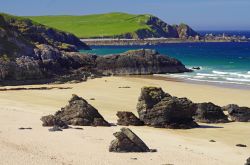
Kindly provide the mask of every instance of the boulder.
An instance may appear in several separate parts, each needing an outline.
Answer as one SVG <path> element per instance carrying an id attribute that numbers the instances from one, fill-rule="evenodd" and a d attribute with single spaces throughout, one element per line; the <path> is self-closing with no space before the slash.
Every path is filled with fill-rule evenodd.
<path id="1" fill-rule="evenodd" d="M 56 112 L 55 117 L 59 118 L 60 119 L 64 122 L 69 125 L 91 126 L 110 126 L 110 125 L 99 113 L 92 105 L 88 104 L 88 102 L 82 98 L 78 96 L 73 94 L 71 99 L 69 100 L 69 104 L 60 110 L 61 111 Z"/>
<path id="2" fill-rule="evenodd" d="M 187 129 L 191 128 L 198 127 L 198 125 L 192 118 L 195 113 L 196 109 L 197 109 L 196 104 L 186 98 L 181 98 L 173 97 L 170 95 L 164 92 L 161 88 L 151 87 L 145 87 L 143 88 L 142 88 L 140 97 L 137 105 L 137 109 L 139 116 L 140 120 L 142 120 L 145 124 L 146 125 L 156 127 L 164 128 L 183 129 Z"/>
<path id="3" fill-rule="evenodd" d="M 223 113 L 222 108 L 210 102 L 208 103 L 201 103 L 197 104 L 197 108 L 196 113 L 194 117 L 196 122 L 207 123 L 224 123 L 229 122 L 229 121 L 226 115 Z"/>
<path id="4" fill-rule="evenodd" d="M 112 141 L 109 147 L 109 151 L 112 152 L 150 152 L 150 150 L 146 144 L 134 133 L 129 129 L 127 128 L 122 128 L 120 132 L 117 132 L 113 134 L 116 138 L 116 139 Z"/>
<path id="5" fill-rule="evenodd" d="M 248 107 L 239 107 L 238 105 L 232 104 L 230 104 L 222 108 L 227 111 L 228 111 L 229 116 L 232 121 L 243 122 L 250 122 L 250 108 Z"/>
<path id="6" fill-rule="evenodd" d="M 64 129 L 67 129 L 68 127 L 68 125 L 64 122 L 58 118 L 52 115 L 46 115 L 48 116 L 43 116 L 41 119 L 42 123 L 43 122 L 42 126 L 47 127 L 56 127 Z"/>
<path id="7" fill-rule="evenodd" d="M 131 125 L 136 126 L 141 126 L 145 124 L 131 112 L 122 111 L 118 111 L 116 115 L 117 115 L 119 119 L 117 120 L 117 124 L 120 125 L 127 126 Z"/>
<path id="8" fill-rule="evenodd" d="M 246 161 L 245 165 L 250 165 L 250 156 Z"/>

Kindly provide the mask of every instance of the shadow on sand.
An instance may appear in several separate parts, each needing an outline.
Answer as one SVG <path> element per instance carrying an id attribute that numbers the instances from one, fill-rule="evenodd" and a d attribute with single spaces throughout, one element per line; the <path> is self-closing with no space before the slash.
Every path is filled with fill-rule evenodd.
<path id="1" fill-rule="evenodd" d="M 205 125 L 198 125 L 200 126 L 196 128 L 225 128 L 220 126 L 219 126 Z"/>

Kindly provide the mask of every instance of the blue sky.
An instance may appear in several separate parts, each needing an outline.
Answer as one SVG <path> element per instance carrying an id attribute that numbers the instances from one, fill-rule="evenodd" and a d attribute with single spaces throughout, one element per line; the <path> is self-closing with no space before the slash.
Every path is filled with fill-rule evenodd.
<path id="1" fill-rule="evenodd" d="M 99 13 L 112 12 L 123 12 L 139 14 L 149 13 L 159 17 L 168 23 L 173 24 L 178 24 L 183 22 L 188 24 L 197 30 L 250 30 L 250 0 L 0 0 L 0 12 L 4 12 L 17 15 L 78 15 Z"/>

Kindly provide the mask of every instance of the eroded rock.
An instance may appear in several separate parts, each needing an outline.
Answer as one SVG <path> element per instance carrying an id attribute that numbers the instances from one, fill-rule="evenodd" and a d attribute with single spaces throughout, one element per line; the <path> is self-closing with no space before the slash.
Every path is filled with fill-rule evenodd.
<path id="1" fill-rule="evenodd" d="M 195 113 L 197 107 L 194 103 L 186 98 L 181 98 L 173 97 L 170 95 L 164 92 L 161 88 L 151 87 L 146 87 L 142 88 L 140 97 L 137 105 L 137 109 L 139 116 L 140 120 L 142 120 L 145 124 L 149 126 L 165 128 L 182 129 L 187 129 L 191 128 L 198 127 L 198 123 L 194 122 L 192 117 Z"/>
<path id="2" fill-rule="evenodd" d="M 109 149 L 110 152 L 150 152 L 150 150 L 146 144 L 134 133 L 129 129 L 127 128 L 122 128 L 120 132 L 117 132 L 113 134 L 116 138 L 116 139 L 111 142 Z"/>
<path id="3" fill-rule="evenodd" d="M 97 110 L 84 99 L 76 95 L 72 95 L 72 97 L 69 101 L 69 104 L 60 110 L 61 111 L 56 112 L 55 116 L 64 122 L 69 125 L 91 126 L 110 126 L 110 124 L 101 116 Z"/>
<path id="4" fill-rule="evenodd" d="M 145 124 L 131 112 L 122 111 L 118 111 L 116 115 L 117 115 L 119 119 L 117 120 L 117 124 L 120 125 L 127 126 L 131 125 L 136 126 L 141 126 Z"/>
<path id="5" fill-rule="evenodd" d="M 197 104 L 197 108 L 196 113 L 194 117 L 196 122 L 209 123 L 224 123 L 229 122 L 228 118 L 227 117 L 223 112 L 221 108 L 221 107 L 218 106 L 210 102 L 208 103 L 201 103 Z"/>
<path id="6" fill-rule="evenodd" d="M 229 116 L 232 121 L 243 122 L 250 122 L 250 108 L 248 107 L 239 107 L 238 105 L 234 104 L 230 104 L 222 108 L 227 111 L 228 111 Z"/>

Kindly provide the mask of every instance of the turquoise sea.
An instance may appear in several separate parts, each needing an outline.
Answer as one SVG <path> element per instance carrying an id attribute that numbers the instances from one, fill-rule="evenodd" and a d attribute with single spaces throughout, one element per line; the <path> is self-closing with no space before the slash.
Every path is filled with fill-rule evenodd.
<path id="1" fill-rule="evenodd" d="M 146 46 L 93 46 L 91 51 L 87 52 L 92 53 L 99 55 L 121 53 L 127 51 L 127 50 L 144 48 L 151 49 L 155 49 L 162 54 L 177 58 L 185 65 L 190 68 L 199 66 L 202 70 L 197 70 L 191 73 L 175 74 L 167 74 L 162 76 L 172 77 L 186 80 L 196 82 L 201 82 L 214 83 L 222 85 L 224 84 L 233 85 L 250 86 L 250 42 L 244 43 L 185 43 L 165 44 Z"/>

